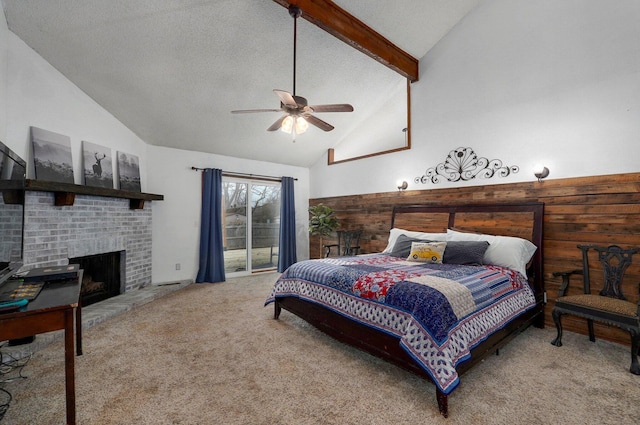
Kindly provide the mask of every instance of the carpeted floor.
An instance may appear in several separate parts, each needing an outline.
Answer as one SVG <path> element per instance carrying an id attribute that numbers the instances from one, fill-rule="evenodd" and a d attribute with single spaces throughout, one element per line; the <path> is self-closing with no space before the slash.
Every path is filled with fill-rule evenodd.
<path id="1" fill-rule="evenodd" d="M 277 274 L 263 274 L 246 278 L 236 278 L 220 284 L 192 285 L 96 326 L 84 332 L 84 355 L 75 359 L 78 424 L 183 424 L 311 424 L 599 424 L 637 424 L 640 417 L 640 377 L 629 374 L 629 348 L 602 341 L 591 344 L 586 336 L 566 333 L 561 349 L 550 345 L 556 331 L 531 328 L 462 378 L 462 383 L 450 398 L 450 418 L 439 416 L 432 383 L 336 342 L 284 310 L 279 321 L 272 320 L 273 306 L 262 307 Z M 62 424 L 65 417 L 63 345 L 58 342 L 36 353 L 24 371 L 28 378 L 4 385 L 15 397 L 1 424 Z"/>

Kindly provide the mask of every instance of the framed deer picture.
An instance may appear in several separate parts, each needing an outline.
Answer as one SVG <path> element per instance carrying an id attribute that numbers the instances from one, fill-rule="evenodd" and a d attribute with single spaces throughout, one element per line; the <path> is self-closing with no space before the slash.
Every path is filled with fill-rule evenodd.
<path id="1" fill-rule="evenodd" d="M 87 141 L 83 141 L 83 150 L 84 172 L 85 185 L 95 187 L 114 188 L 113 170 L 111 154 L 110 148 L 104 147 Z"/>

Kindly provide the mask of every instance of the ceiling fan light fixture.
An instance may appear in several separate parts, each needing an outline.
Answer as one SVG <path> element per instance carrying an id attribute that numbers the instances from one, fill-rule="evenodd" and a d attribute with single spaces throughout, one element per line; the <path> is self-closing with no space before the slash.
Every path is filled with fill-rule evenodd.
<path id="1" fill-rule="evenodd" d="M 309 106 L 306 98 L 296 95 L 296 68 L 297 20 L 302 14 L 300 8 L 294 5 L 290 5 L 289 10 L 290 16 L 294 18 L 293 54 L 293 93 L 277 89 L 272 90 L 280 100 L 280 109 L 265 109 L 235 110 L 230 112 L 234 113 L 273 112 L 285 112 L 271 126 L 267 128 L 267 131 L 276 131 L 279 129 L 284 132 L 293 135 L 294 142 L 296 135 L 306 132 L 310 124 L 326 132 L 334 129 L 333 126 L 317 117 L 313 114 L 321 112 L 353 112 L 353 106 L 346 104 L 333 104 L 313 105 Z"/>
<path id="2" fill-rule="evenodd" d="M 307 121 L 304 117 L 298 116 L 295 121 L 296 122 L 295 126 L 295 130 L 297 134 L 301 134 L 305 132 L 308 129 L 309 125 Z"/>
<path id="3" fill-rule="evenodd" d="M 285 117 L 281 125 L 281 131 L 286 132 L 284 133 L 291 134 L 294 130 L 296 134 L 300 134 L 304 133 L 308 129 L 309 125 L 307 121 L 304 117 L 300 116 L 295 117 L 290 115 Z"/>
<path id="4" fill-rule="evenodd" d="M 281 127 L 281 131 L 290 134 L 292 131 L 294 123 L 293 117 L 291 116 L 287 116 L 282 122 Z"/>

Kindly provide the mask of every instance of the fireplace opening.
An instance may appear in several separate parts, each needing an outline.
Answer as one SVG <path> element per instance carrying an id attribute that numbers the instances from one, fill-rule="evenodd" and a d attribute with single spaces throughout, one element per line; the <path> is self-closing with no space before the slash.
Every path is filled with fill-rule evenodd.
<path id="1" fill-rule="evenodd" d="M 93 304 L 118 295 L 123 292 L 121 282 L 125 281 L 121 277 L 123 271 L 121 267 L 121 259 L 123 251 L 112 252 L 68 259 L 70 264 L 79 264 L 81 269 L 83 269 L 83 276 L 80 295 L 81 302 L 83 307 Z"/>

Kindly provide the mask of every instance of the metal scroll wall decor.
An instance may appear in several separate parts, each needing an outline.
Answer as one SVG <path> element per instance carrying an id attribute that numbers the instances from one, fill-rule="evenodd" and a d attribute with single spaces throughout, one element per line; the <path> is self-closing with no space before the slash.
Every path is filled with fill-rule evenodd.
<path id="1" fill-rule="evenodd" d="M 483 157 L 479 157 L 470 147 L 461 147 L 454 150 L 450 151 L 444 162 L 428 169 L 423 176 L 419 176 L 414 179 L 415 183 L 421 183 L 425 184 L 429 182 L 436 184 L 441 182 L 443 178 L 451 182 L 464 181 L 468 181 L 477 177 L 486 178 L 491 178 L 497 173 L 500 177 L 505 177 L 511 174 L 519 172 L 519 167 L 514 165 L 510 166 L 504 166 L 501 160 L 497 159 L 489 160 Z"/>

